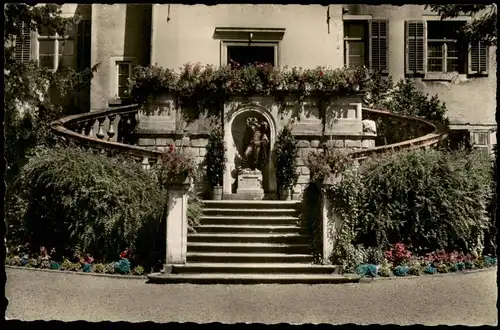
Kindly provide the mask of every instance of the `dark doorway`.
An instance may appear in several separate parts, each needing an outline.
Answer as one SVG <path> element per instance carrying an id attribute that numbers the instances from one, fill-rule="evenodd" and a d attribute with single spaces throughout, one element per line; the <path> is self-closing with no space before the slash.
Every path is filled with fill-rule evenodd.
<path id="1" fill-rule="evenodd" d="M 227 57 L 228 63 L 235 62 L 243 66 L 250 65 L 256 63 L 261 63 L 270 64 L 274 67 L 276 65 L 275 60 L 275 48 L 272 46 L 227 46 Z"/>

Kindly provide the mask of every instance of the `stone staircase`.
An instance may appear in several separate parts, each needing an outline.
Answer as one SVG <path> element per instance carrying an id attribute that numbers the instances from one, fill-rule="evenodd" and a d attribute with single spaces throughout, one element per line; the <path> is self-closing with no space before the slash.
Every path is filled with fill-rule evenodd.
<path id="1" fill-rule="evenodd" d="M 196 229 L 196 233 L 189 233 L 187 239 L 187 263 L 183 265 L 174 265 L 171 274 L 156 273 L 149 276 L 150 283 L 195 283 L 199 284 L 220 283 L 246 284 L 267 283 L 341 283 L 359 281 L 358 277 L 338 275 L 336 266 L 312 264 L 312 256 L 309 250 L 309 238 L 300 222 L 299 202 L 293 201 L 269 201 L 224 200 L 220 201 L 204 201 L 205 208 L 201 223 Z"/>

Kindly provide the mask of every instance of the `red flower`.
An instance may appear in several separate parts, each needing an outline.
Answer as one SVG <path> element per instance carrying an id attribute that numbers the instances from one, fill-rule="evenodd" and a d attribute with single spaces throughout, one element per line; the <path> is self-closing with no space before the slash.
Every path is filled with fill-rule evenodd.
<path id="1" fill-rule="evenodd" d="M 321 77 L 325 75 L 324 74 L 323 71 L 320 71 L 319 74 Z"/>
<path id="2" fill-rule="evenodd" d="M 120 253 L 120 258 L 125 259 L 127 258 L 129 254 L 129 250 L 127 248 L 126 250 Z"/>
<path id="3" fill-rule="evenodd" d="M 169 152 L 173 152 L 175 148 L 174 144 L 170 144 L 169 147 Z"/>

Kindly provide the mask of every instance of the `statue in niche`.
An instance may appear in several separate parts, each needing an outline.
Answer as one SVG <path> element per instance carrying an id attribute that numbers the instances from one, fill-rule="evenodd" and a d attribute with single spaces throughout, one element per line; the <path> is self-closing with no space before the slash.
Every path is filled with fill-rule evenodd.
<path id="1" fill-rule="evenodd" d="M 244 144 L 244 150 L 241 168 L 245 170 L 256 170 L 262 171 L 268 159 L 269 151 L 269 127 L 268 123 L 264 121 L 260 121 L 255 117 L 249 117 L 246 121 L 246 128 L 243 142 Z"/>

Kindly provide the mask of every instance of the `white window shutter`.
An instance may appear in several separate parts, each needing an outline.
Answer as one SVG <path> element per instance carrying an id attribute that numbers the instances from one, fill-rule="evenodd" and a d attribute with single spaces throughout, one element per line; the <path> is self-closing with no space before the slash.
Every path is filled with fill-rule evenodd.
<path id="1" fill-rule="evenodd" d="M 407 21 L 405 26 L 406 42 L 406 74 L 412 74 L 416 73 L 425 74 L 425 31 L 424 22 L 420 21 Z"/>
<path id="2" fill-rule="evenodd" d="M 24 22 L 22 22 L 21 29 L 21 38 L 16 38 L 15 44 L 15 48 L 14 52 L 15 60 L 20 63 L 28 63 L 31 59 L 31 31 Z"/>
<path id="3" fill-rule="evenodd" d="M 383 73 L 388 73 L 388 20 L 371 20 L 370 23 L 369 42 L 370 42 L 369 46 L 370 58 L 369 56 L 370 64 L 370 69 L 379 71 Z"/>

